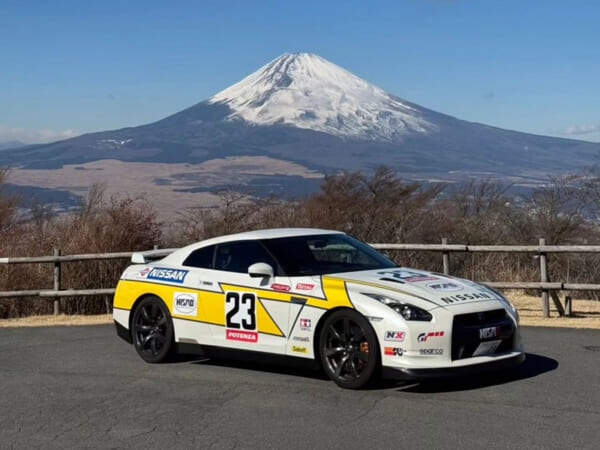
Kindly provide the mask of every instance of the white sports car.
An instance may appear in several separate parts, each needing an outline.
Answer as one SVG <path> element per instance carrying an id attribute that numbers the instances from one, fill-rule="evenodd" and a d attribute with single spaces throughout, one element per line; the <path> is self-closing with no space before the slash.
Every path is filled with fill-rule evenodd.
<path id="1" fill-rule="evenodd" d="M 525 356 L 520 342 L 517 311 L 501 294 L 480 284 L 439 274 L 399 267 L 368 245 L 340 232 L 314 229 L 273 229 L 249 232 L 210 239 L 179 249 L 159 261 L 147 262 L 145 253 L 134 254 L 131 261 L 139 263 L 127 268 L 119 281 L 114 299 L 114 319 L 119 336 L 133 344 L 141 357 L 148 362 L 161 362 L 171 354 L 191 344 L 208 348 L 229 348 L 318 360 L 330 378 L 343 388 L 360 388 L 379 374 L 414 379 L 471 373 L 520 365 Z"/>

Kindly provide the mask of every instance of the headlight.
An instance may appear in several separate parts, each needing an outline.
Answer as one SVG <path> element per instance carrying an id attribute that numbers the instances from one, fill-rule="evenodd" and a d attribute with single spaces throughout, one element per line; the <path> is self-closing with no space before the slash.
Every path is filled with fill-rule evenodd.
<path id="1" fill-rule="evenodd" d="M 379 301 L 388 306 L 402 316 L 405 320 L 418 321 L 432 321 L 432 315 L 428 312 L 411 304 L 404 302 L 382 295 L 370 293 L 364 293 L 362 294 Z"/>

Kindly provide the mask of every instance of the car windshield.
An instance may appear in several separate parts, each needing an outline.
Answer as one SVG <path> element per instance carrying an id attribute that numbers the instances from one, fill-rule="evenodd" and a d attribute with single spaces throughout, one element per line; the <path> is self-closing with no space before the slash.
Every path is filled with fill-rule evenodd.
<path id="1" fill-rule="evenodd" d="M 347 235 L 341 234 L 326 234 L 272 239 L 266 239 L 261 242 L 276 258 L 285 272 L 289 276 L 298 276 L 315 275 L 396 267 L 394 263 L 367 245 Z"/>

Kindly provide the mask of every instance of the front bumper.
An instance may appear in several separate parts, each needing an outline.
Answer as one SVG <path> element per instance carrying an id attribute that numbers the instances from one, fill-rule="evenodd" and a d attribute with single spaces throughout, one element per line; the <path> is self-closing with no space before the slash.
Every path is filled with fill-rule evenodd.
<path id="1" fill-rule="evenodd" d="M 387 379 L 410 380 L 422 380 L 440 378 L 448 378 L 469 376 L 504 370 L 521 365 L 525 360 L 525 352 L 520 352 L 512 356 L 485 362 L 466 365 L 431 368 L 422 368 L 392 367 L 386 366 L 382 367 L 382 376 Z"/>
<path id="2" fill-rule="evenodd" d="M 126 328 L 120 323 L 118 321 L 114 320 L 115 328 L 116 326 L 117 335 L 122 339 L 132 345 L 133 341 L 132 335 L 130 330 Z"/>

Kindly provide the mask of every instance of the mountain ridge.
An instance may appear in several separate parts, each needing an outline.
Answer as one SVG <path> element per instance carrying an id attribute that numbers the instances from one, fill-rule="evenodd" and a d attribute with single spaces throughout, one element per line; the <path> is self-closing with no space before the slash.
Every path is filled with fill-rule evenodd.
<path id="1" fill-rule="evenodd" d="M 294 162 L 325 173 L 340 170 L 370 170 L 379 165 L 387 165 L 400 172 L 420 176 L 425 173 L 434 178 L 468 178 L 469 173 L 489 173 L 506 177 L 576 170 L 592 163 L 600 152 L 600 144 L 524 133 L 463 120 L 431 110 L 388 93 L 317 55 L 301 53 L 282 55 L 240 81 L 209 98 L 153 123 L 114 130 L 90 133 L 59 142 L 23 147 L 17 152 L 1 152 L 0 164 L 28 168 L 59 168 L 66 164 L 75 164 L 107 159 L 142 162 L 183 163 L 200 163 L 211 159 L 236 156 L 264 156 Z"/>

